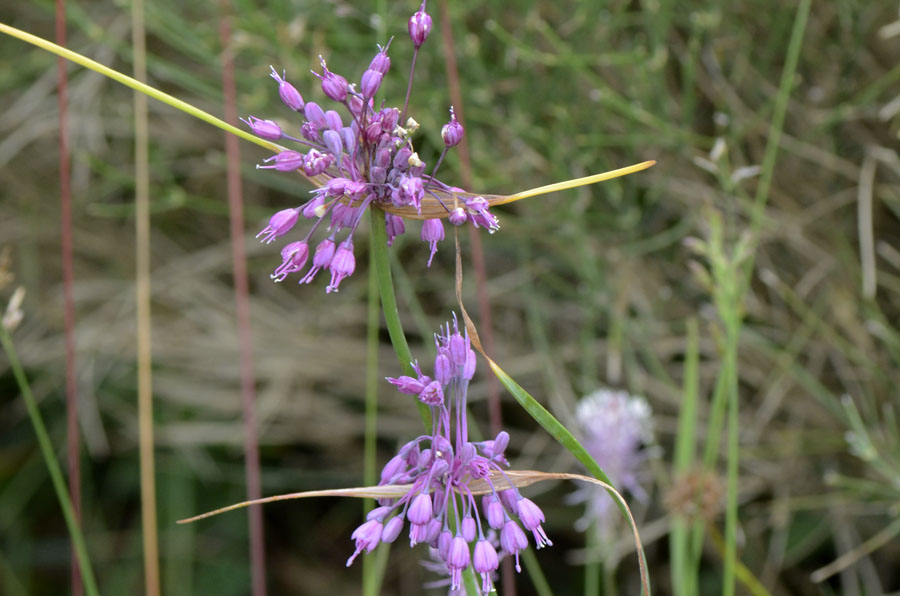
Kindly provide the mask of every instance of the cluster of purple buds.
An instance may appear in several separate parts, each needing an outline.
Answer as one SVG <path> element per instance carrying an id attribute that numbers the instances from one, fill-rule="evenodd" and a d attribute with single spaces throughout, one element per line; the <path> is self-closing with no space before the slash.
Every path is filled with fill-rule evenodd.
<path id="1" fill-rule="evenodd" d="M 521 495 L 510 481 L 506 490 L 497 489 L 492 479 L 509 465 L 504 454 L 510 436 L 503 430 L 492 440 L 473 442 L 468 441 L 465 394 L 476 367 L 476 358 L 467 334 L 461 334 L 455 319 L 452 325 L 448 323 L 435 338 L 437 350 L 432 376 L 425 375 L 417 363 L 413 365 L 416 375 L 386 379 L 402 393 L 412 395 L 431 408 L 433 423 L 430 435 L 422 435 L 404 445 L 382 470 L 380 485 L 411 485 L 406 495 L 395 499 L 383 499 L 351 537 L 355 542 L 355 551 L 347 562 L 348 567 L 361 552 L 371 552 L 379 543 L 396 541 L 408 519 L 410 545 L 428 544 L 449 572 L 451 590 L 460 588 L 462 572 L 470 566 L 482 579 L 481 590 L 486 593 L 494 589 L 492 576 L 503 553 L 516 558 L 516 569 L 520 570 L 519 553 L 529 545 L 525 530 L 532 532 L 537 549 L 552 544 L 543 529 L 544 515 L 535 503 Z M 478 500 L 470 488 L 472 481 L 482 481 L 492 489 Z M 499 543 L 490 539 L 491 529 L 499 533 Z"/>
<path id="2" fill-rule="evenodd" d="M 276 122 L 251 116 L 244 121 L 257 136 L 272 141 L 290 141 L 303 146 L 305 151 L 286 149 L 266 159 L 260 168 L 288 171 L 299 170 L 320 184 L 306 204 L 277 212 L 257 237 L 268 244 L 290 232 L 301 215 L 314 222 L 303 240 L 288 244 L 282 251 L 282 263 L 270 276 L 279 283 L 291 274 L 306 271 L 298 281 L 309 284 L 323 268 L 332 272 L 327 292 L 336 291 L 342 280 L 354 273 L 353 236 L 367 208 L 373 206 L 393 210 L 385 217 L 388 245 L 406 230 L 402 212 L 416 219 L 422 219 L 422 200 L 427 197 L 435 198 L 444 210 L 441 217 L 424 218 L 420 238 L 429 244 L 429 267 L 440 242 L 445 236 L 442 218 L 447 217 L 451 224 L 459 226 L 468 222 L 493 232 L 500 227 L 496 217 L 489 212 L 487 200 L 478 196 L 455 199 L 451 205 L 441 198 L 462 191 L 438 180 L 435 175 L 449 149 L 460 142 L 465 133 L 451 106 L 449 122 L 440 131 L 445 146 L 430 173 L 426 173 L 427 164 L 416 153 L 410 138 L 420 125 L 410 117 L 404 121 L 406 108 L 376 107 L 375 98 L 391 65 L 388 53 L 390 42 L 378 51 L 356 86 L 331 70 L 320 56 L 321 73 L 314 71 L 325 97 L 343 107 L 344 116 L 335 109 L 326 109 L 312 101 L 305 101 L 297 89 L 272 67 L 271 77 L 277 82 L 279 95 L 286 106 L 303 117 L 295 137 Z M 419 10 L 409 19 L 408 28 L 416 53 L 425 41 L 433 25 L 423 2 Z M 324 222 L 324 238 L 311 252 L 310 240 Z M 306 266 L 312 252 L 312 264 Z"/>

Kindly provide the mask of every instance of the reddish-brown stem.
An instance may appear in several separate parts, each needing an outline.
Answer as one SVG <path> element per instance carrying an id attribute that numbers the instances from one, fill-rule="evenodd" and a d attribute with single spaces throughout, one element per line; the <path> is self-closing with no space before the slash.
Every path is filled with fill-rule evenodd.
<path id="1" fill-rule="evenodd" d="M 470 225 L 469 232 L 472 255 L 472 263 L 475 274 L 480 317 L 479 334 L 488 354 L 495 355 L 495 345 L 492 327 L 491 309 L 487 291 L 486 270 L 483 250 L 479 231 Z M 455 54 L 455 47 L 447 0 L 440 2 L 440 17 L 445 61 L 450 97 L 458 121 L 465 127 L 464 109 Z M 489 375 L 487 382 L 488 396 L 489 422 L 492 436 L 496 436 L 502 428 L 502 416 L 500 402 L 499 382 L 494 375 Z M 457 146 L 460 158 L 461 179 L 465 188 L 472 188 L 472 172 L 470 154 L 466 134 Z M 508 557 L 503 560 L 501 567 L 503 592 L 505 596 L 516 596 L 515 581 L 511 561 Z"/>
<path id="2" fill-rule="evenodd" d="M 78 418 L 77 381 L 75 365 L 75 340 L 74 333 L 75 317 L 73 291 L 74 276 L 73 271 L 73 245 L 70 161 L 68 132 L 67 73 L 67 61 L 59 57 L 57 67 L 59 126 L 59 165 L 61 216 L 61 260 L 63 283 L 63 292 L 66 398 L 68 485 L 76 522 L 81 526 L 81 501 L 80 456 L 78 429 Z M 66 41 L 65 0 L 56 0 L 56 44 L 65 47 Z M 73 596 L 82 596 L 83 588 L 80 569 L 73 544 L 71 556 L 71 583 Z"/>
<path id="3" fill-rule="evenodd" d="M 252 337 L 249 306 L 249 291 L 244 240 L 244 225 L 240 171 L 240 156 L 237 136 L 225 133 L 225 141 L 227 164 L 227 183 L 238 340 L 244 432 L 245 473 L 248 499 L 257 499 L 261 497 L 261 489 L 258 435 L 255 408 L 255 386 L 252 356 Z M 232 48 L 230 42 L 229 4 L 227 0 L 221 0 L 220 37 L 222 48 L 222 66 L 225 121 L 237 126 L 236 96 Z M 250 553 L 253 596 L 265 596 L 266 590 L 264 533 L 261 508 L 249 508 L 248 512 L 250 536 Z"/>

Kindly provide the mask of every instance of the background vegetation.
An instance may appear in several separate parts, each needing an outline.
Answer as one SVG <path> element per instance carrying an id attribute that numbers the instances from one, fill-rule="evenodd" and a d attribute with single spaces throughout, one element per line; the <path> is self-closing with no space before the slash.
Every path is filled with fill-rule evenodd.
<path id="1" fill-rule="evenodd" d="M 814 2 L 792 84 L 775 163 L 763 164 L 797 6 L 774 0 L 739 2 L 565 2 L 449 1 L 476 189 L 503 194 L 655 158 L 654 169 L 611 183 L 525 201 L 500 210 L 501 232 L 483 238 L 498 363 L 569 426 L 577 398 L 602 385 L 646 395 L 655 414 L 657 456 L 648 468 L 650 500 L 635 505 L 657 593 L 671 593 L 668 529 L 682 511 L 685 477 L 672 469 L 690 319 L 699 321 L 698 414 L 687 442 L 702 446 L 725 347 L 720 276 L 703 274 L 745 237 L 752 270 L 738 343 L 737 378 L 740 400 L 739 558 L 762 588 L 772 594 L 877 594 L 900 590 L 899 560 L 900 442 L 895 414 L 900 380 L 900 117 L 900 30 L 896 3 L 843 0 Z M 154 376 L 162 582 L 165 594 L 248 594 L 247 517 L 238 512 L 186 527 L 173 521 L 244 498 L 238 357 L 221 132 L 159 103 L 150 103 Z M 84 458 L 84 527 L 101 588 L 107 594 L 137 593 L 142 585 L 136 410 L 132 92 L 94 73 L 72 67 L 69 92 L 73 170 L 77 359 Z M 279 259 L 273 247 L 248 243 L 264 494 L 358 485 L 362 476 L 367 252 L 360 237 L 357 275 L 328 297 L 322 285 L 271 284 L 267 276 Z M 59 254 L 56 58 L 5 36 L 0 42 L 0 249 L 15 280 L 2 289 L 4 302 L 16 284 L 26 286 L 25 320 L 14 336 L 56 446 L 65 445 L 63 322 Z M 385 93 L 401 103 L 411 51 L 404 31 L 413 3 L 280 0 L 266 3 L 232 2 L 239 112 L 287 120 L 267 70 L 284 67 L 305 97 L 321 96 L 309 69 L 323 53 L 331 69 L 355 80 L 386 36 L 396 35 Z M 57 595 L 68 588 L 69 554 L 66 531 L 23 404 L 4 356 L 0 361 L 0 593 Z M 362 518 L 358 501 L 323 499 L 264 507 L 271 594 L 359 593 L 360 567 L 344 568 L 352 531 Z M 222 114 L 218 2 L 152 1 L 146 7 L 150 83 L 215 114 Z M 445 241 L 429 271 L 423 243 L 413 227 L 394 247 L 401 314 L 415 355 L 427 357 L 432 332 L 454 307 L 452 247 Z M 581 591 L 584 536 L 571 527 L 582 511 L 565 504 L 570 485 L 546 483 L 528 493 L 544 508 L 554 545 L 537 556 L 557 594 Z M 70 48 L 127 73 L 131 71 L 130 19 L 125 2 L 68 3 Z M 435 160 L 450 100 L 435 3 L 435 31 L 419 58 L 411 114 L 422 124 L 417 143 L 425 161 Z M 254 235 L 272 212 L 304 200 L 310 188 L 300 177 L 253 169 L 266 152 L 242 144 L 246 231 Z M 577 472 L 576 462 L 505 395 L 502 408 L 516 468 Z M 421 428 L 416 408 L 382 384 L 378 462 Z M 421 552 L 393 549 L 384 593 L 417 594 L 430 576 L 416 564 Z M 52 39 L 53 4 L 42 0 L 0 8 L 1 21 Z M 609 545 L 621 594 L 637 593 L 637 566 L 625 530 L 618 545 Z M 723 557 L 710 533 L 700 567 L 700 593 L 719 593 Z M 707 484 L 709 524 L 720 531 L 724 458 Z M 487 368 L 483 366 L 470 392 L 476 418 L 486 421 Z M 382 376 L 399 372 L 385 335 L 380 354 Z M 723 253 L 697 253 L 713 231 L 721 229 Z M 771 174 L 758 229 L 753 227 L 753 203 Z M 451 154 L 442 178 L 459 181 L 459 158 Z M 467 298 L 475 315 L 474 276 L 468 275 Z M 832 573 L 814 572 L 842 557 Z M 534 592 L 524 574 L 518 592 Z"/>

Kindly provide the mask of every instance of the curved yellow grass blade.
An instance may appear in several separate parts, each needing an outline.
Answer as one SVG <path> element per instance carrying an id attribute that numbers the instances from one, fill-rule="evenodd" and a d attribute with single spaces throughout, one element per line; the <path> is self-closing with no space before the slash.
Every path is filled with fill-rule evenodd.
<path id="1" fill-rule="evenodd" d="M 260 138 L 244 130 L 234 127 L 213 115 L 175 97 L 57 44 L 6 24 L 0 22 L 0 31 L 101 74 L 148 96 L 158 100 L 234 135 L 277 153 L 286 150 L 283 146 Z M 637 172 L 651 167 L 656 161 L 646 161 L 641 163 L 599 174 L 538 187 L 511 195 L 495 195 L 466 192 L 455 193 L 446 191 L 433 190 L 423 199 L 420 213 L 410 206 L 374 205 L 382 210 L 409 219 L 421 220 L 448 217 L 449 213 L 445 207 L 453 208 L 466 197 L 483 196 L 491 206 L 504 204 L 535 196 L 592 184 Z M 326 174 L 310 177 L 298 170 L 301 175 L 317 187 L 321 187 L 332 177 Z"/>
<path id="2" fill-rule="evenodd" d="M 473 192 L 453 192 L 433 190 L 429 190 L 428 194 L 438 195 L 439 200 L 430 195 L 423 198 L 420 213 L 412 206 L 397 207 L 389 204 L 376 206 L 385 211 L 404 218 L 420 220 L 449 217 L 448 208 L 453 209 L 460 202 L 469 197 L 482 196 L 487 200 L 490 206 L 501 205 L 536 196 L 593 184 L 638 172 L 652 167 L 657 162 L 650 160 L 633 165 L 602 173 L 543 186 L 531 189 L 510 195 L 499 195 L 481 194 Z"/>
<path id="3" fill-rule="evenodd" d="M 586 482 L 603 487 L 618 503 L 622 505 L 627 513 L 638 553 L 642 552 L 642 546 L 635 521 L 623 497 L 612 486 L 595 478 L 579 474 L 567 473 L 551 473 L 529 470 L 510 470 L 503 472 L 495 471 L 491 473 L 489 481 L 483 480 L 473 480 L 468 484 L 466 492 L 476 495 L 486 494 L 491 491 L 491 483 L 497 491 L 514 487 L 520 488 L 548 480 L 574 480 Z M 185 524 L 249 506 L 295 499 L 326 496 L 338 496 L 362 498 L 397 498 L 406 494 L 413 485 L 405 484 L 298 492 L 274 496 L 238 503 L 189 518 L 176 521 L 180 524 Z M 645 593 L 649 594 L 649 577 L 644 557 L 638 556 L 642 581 L 646 589 Z"/>

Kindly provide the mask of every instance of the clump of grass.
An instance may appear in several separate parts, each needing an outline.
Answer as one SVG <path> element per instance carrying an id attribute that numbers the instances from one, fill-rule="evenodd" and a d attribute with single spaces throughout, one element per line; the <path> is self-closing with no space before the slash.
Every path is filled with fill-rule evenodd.
<path id="1" fill-rule="evenodd" d="M 586 4 L 564 10 L 550 4 L 495 7 L 463 0 L 450 6 L 462 75 L 476 186 L 509 191 L 645 158 L 660 161 L 652 175 L 506 208 L 503 235 L 490 238 L 486 265 L 498 344 L 494 352 L 506 370 L 563 419 L 577 397 L 603 381 L 646 395 L 658 414 L 661 447 L 701 442 L 721 362 L 721 344 L 711 292 L 685 273 L 692 254 L 680 246 L 687 236 L 705 237 L 712 205 L 735 236 L 750 224 L 781 77 L 796 12 L 778 2 L 726 7 L 698 2 L 635 11 L 614 3 L 600 16 Z M 896 497 L 884 483 L 883 467 L 894 449 L 888 426 L 877 425 L 897 383 L 898 213 L 895 161 L 879 158 L 871 176 L 866 155 L 884 155 L 896 140 L 896 50 L 879 35 L 897 16 L 884 4 L 817 6 L 807 25 L 757 233 L 736 362 L 739 432 L 737 560 L 770 592 L 810 589 L 814 578 L 835 591 L 889 592 L 893 542 L 881 546 Z M 182 590 L 233 592 L 247 583 L 244 520 L 227 520 L 188 549 L 170 521 L 242 497 L 237 392 L 236 355 L 220 134 L 150 104 L 151 146 L 154 338 L 158 449 L 168 471 L 160 477 L 162 542 L 179 555 L 163 559 L 163 579 L 183 579 Z M 85 524 L 104 592 L 129 591 L 140 569 L 136 507 L 132 254 L 132 246 L 130 93 L 79 71 L 70 80 L 78 338 L 86 462 Z M 267 492 L 352 484 L 360 471 L 358 449 L 363 427 L 362 381 L 339 374 L 347 367 L 363 370 L 364 284 L 345 287 L 339 304 L 265 284 L 270 256 L 251 246 L 249 257 L 262 440 L 263 481 Z M 0 237 L 14 248 L 16 270 L 35 302 L 16 339 L 55 444 L 62 444 L 63 349 L 56 233 L 46 217 L 47 201 L 56 196 L 56 143 L 50 58 L 3 39 L 0 54 L 18 65 L 0 74 L 4 103 L 0 125 Z M 335 48 L 335 69 L 353 70 L 348 57 L 364 55 L 375 41 L 368 5 L 347 3 L 294 10 L 285 4 L 235 15 L 237 91 L 246 112 L 271 112 L 277 99 L 260 81 L 273 61 L 299 73 L 324 46 Z M 0 501 L 5 591 L 17 584 L 36 594 L 60 592 L 67 556 L 36 557 L 64 533 L 56 512 L 20 401 L 6 400 L 3 407 Z M 221 106 L 215 5 L 156 2 L 148 16 L 148 68 L 155 83 L 208 109 Z M 301 577 L 306 588 L 357 589 L 353 579 L 331 573 L 346 559 L 344 544 L 313 547 L 296 538 L 300 531 L 345 536 L 358 519 L 358 507 L 325 502 L 300 510 L 283 507 L 267 511 L 273 590 L 294 591 Z M 110 4 L 70 11 L 70 45 L 127 70 L 131 53 L 124 13 Z M 416 284 L 415 294 L 400 293 L 400 312 L 409 331 L 417 301 L 425 318 L 445 314 L 453 299 L 421 274 L 415 246 L 399 244 L 396 255 Z M 245 156 L 247 228 L 252 228 L 288 195 L 305 196 L 306 187 L 252 171 L 258 156 Z M 423 130 L 438 130 L 445 82 L 440 56 L 422 56 Z M 688 356 L 688 318 L 697 318 L 696 420 L 693 430 L 677 430 Z M 387 455 L 415 417 L 388 399 L 379 422 L 381 455 Z M 512 446 L 536 467 L 550 467 L 564 456 L 540 432 Z M 699 561 L 699 585 L 721 585 L 723 558 L 710 537 Z M 35 4 L 15 7 L 12 23 L 40 32 L 47 9 Z M 544 568 L 559 593 L 582 586 L 561 559 Z M 656 494 L 643 523 L 664 536 L 670 517 Z M 846 430 L 869 435 L 876 455 L 859 459 L 844 440 Z M 655 581 L 665 576 L 671 554 L 651 544 L 648 560 Z M 562 525 L 552 528 L 558 552 L 581 547 L 582 538 Z M 861 186 L 874 214 L 860 233 L 856 216 Z M 532 423 L 504 404 L 506 425 L 528 430 Z M 638 575 L 635 566 L 622 564 L 617 577 L 624 593 Z M 675 470 L 657 465 L 657 486 L 671 486 Z M 862 507 L 871 513 L 852 527 L 840 522 Z M 858 423 L 839 398 L 846 393 L 860 412 Z M 477 416 L 487 389 L 471 388 Z M 453 262 L 438 255 L 434 269 L 449 274 Z M 441 140 L 431 137 L 422 151 L 438 152 Z M 410 335 L 413 347 L 429 340 L 424 332 Z M 716 458 L 712 469 L 724 476 L 725 462 Z M 382 341 L 381 361 L 392 361 Z"/>

